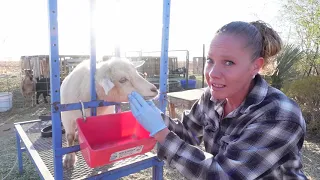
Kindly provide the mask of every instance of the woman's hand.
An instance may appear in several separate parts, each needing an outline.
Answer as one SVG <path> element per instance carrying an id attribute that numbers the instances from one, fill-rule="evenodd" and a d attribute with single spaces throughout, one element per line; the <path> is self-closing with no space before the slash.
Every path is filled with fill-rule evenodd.
<path id="1" fill-rule="evenodd" d="M 138 121 L 146 130 L 150 132 L 150 136 L 154 137 L 155 139 L 161 143 L 163 142 L 166 136 L 169 132 L 169 131 L 163 120 L 161 115 L 161 111 L 156 107 L 152 101 L 145 101 L 140 94 L 136 93 L 137 92 L 132 92 L 128 97 L 132 113 L 134 116 Z"/>

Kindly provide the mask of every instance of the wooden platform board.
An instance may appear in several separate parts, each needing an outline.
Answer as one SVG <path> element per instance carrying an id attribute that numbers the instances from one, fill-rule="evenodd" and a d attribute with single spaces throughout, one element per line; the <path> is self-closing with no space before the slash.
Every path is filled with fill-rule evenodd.
<path id="1" fill-rule="evenodd" d="M 169 93 L 167 94 L 169 103 L 169 107 L 170 117 L 172 118 L 176 118 L 176 114 L 175 109 L 177 107 L 184 109 L 190 109 L 195 102 L 199 99 L 204 92 L 206 88 L 199 88 L 201 89 L 184 90 L 186 91 L 175 92 Z"/>

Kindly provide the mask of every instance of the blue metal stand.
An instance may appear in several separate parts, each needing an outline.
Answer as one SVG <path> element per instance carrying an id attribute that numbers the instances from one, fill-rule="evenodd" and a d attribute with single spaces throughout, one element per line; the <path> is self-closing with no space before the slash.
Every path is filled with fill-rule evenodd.
<path id="1" fill-rule="evenodd" d="M 64 179 L 64 173 L 62 160 L 62 156 L 69 153 L 80 151 L 80 145 L 64 148 L 62 145 L 61 122 L 60 112 L 64 111 L 77 110 L 81 109 L 81 103 L 65 104 L 60 104 L 60 71 L 58 23 L 57 18 L 58 14 L 57 7 L 57 0 L 48 0 L 48 7 L 50 47 L 50 63 L 51 103 L 51 114 L 53 133 L 52 131 L 53 168 L 54 170 L 52 175 L 42 158 L 33 143 L 35 143 L 28 136 L 23 126 L 27 124 L 34 126 L 41 124 L 41 120 L 36 120 L 25 122 L 16 123 L 15 126 L 16 134 L 17 150 L 19 166 L 19 172 L 23 173 L 22 152 L 27 151 L 36 167 L 42 179 Z M 158 160 L 155 155 L 147 155 L 149 156 L 140 161 L 135 162 L 91 177 L 86 177 L 89 179 L 116 179 L 139 171 L 151 167 L 153 168 L 153 179 L 158 180 L 162 179 L 163 173 L 163 162 Z M 163 20 L 162 35 L 161 54 L 160 77 L 160 108 L 164 113 L 166 106 L 166 96 L 167 82 L 168 60 L 169 31 L 170 17 L 170 0 L 163 0 Z M 83 102 L 85 108 L 91 108 L 93 117 L 96 115 L 96 108 L 99 106 L 120 105 L 112 102 L 105 102 L 96 100 L 95 81 L 94 76 L 96 68 L 96 41 L 92 18 L 96 4 L 95 0 L 90 0 L 91 16 L 91 32 L 90 71 L 90 84 L 91 102 Z M 22 142 L 26 147 L 21 147 Z M 119 106 L 117 106 L 117 111 L 119 111 Z"/>
<path id="2" fill-rule="evenodd" d="M 170 0 L 163 0 L 163 17 L 162 36 L 161 56 L 160 59 L 160 86 L 159 84 L 160 94 L 159 103 L 160 107 L 159 107 L 162 112 L 165 112 L 166 106 L 167 106 L 166 101 L 167 97 L 166 95 L 167 89 L 168 69 L 168 60 L 169 34 L 170 14 L 170 4 L 171 4 Z"/>

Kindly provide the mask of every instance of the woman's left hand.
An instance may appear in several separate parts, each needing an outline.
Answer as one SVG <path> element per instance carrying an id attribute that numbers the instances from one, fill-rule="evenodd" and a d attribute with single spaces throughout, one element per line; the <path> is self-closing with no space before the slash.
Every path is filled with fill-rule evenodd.
<path id="1" fill-rule="evenodd" d="M 156 107 L 152 101 L 145 101 L 141 95 L 136 92 L 132 92 L 128 97 L 132 113 L 138 121 L 146 130 L 150 132 L 150 136 L 153 136 L 163 129 L 167 128 L 162 118 L 160 110 Z"/>

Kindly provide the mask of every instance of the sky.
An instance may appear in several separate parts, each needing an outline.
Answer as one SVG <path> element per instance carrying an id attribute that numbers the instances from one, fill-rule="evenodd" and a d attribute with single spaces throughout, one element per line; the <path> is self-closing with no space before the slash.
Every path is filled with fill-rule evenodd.
<path id="1" fill-rule="evenodd" d="M 231 21 L 241 20 L 242 21 L 251 21 L 260 19 L 268 23 L 278 31 L 283 32 L 277 19 L 280 8 L 280 0 L 225 0 L 221 1 L 209 0 L 171 0 L 171 8 L 169 40 L 169 50 L 190 50 L 190 57 L 197 56 L 202 56 L 202 44 L 208 45 L 215 32 L 218 28 Z M 161 51 L 162 15 L 162 0 L 97 0 L 97 5 L 94 18 L 94 24 L 96 35 L 97 57 L 111 53 L 114 49 L 114 44 L 120 44 L 121 51 Z M 0 60 L 6 57 L 11 57 L 15 58 L 24 55 L 49 54 L 49 43 L 47 5 L 47 1 L 43 0 L 0 0 Z M 59 46 L 60 54 L 67 54 L 71 55 L 82 54 L 90 54 L 90 25 L 89 0 L 58 0 Z M 180 52 L 178 56 L 185 56 L 184 52 Z M 171 51 L 168 56 L 174 55 Z M 285 34 L 280 35 L 285 39 Z"/>

